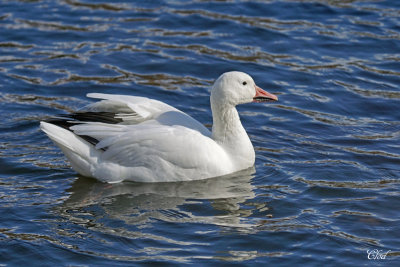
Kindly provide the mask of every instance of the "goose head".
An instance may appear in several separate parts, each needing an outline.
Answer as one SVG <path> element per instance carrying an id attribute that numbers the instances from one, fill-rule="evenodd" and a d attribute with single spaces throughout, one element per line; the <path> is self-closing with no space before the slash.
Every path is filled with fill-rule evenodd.
<path id="1" fill-rule="evenodd" d="M 239 104 L 254 102 L 260 102 L 277 101 L 278 97 L 270 93 L 269 93 L 257 86 L 251 76 L 245 73 L 236 71 L 230 71 L 222 74 L 215 82 L 212 88 L 211 93 L 211 102 L 214 106 L 214 104 L 227 106 L 235 106 Z"/>

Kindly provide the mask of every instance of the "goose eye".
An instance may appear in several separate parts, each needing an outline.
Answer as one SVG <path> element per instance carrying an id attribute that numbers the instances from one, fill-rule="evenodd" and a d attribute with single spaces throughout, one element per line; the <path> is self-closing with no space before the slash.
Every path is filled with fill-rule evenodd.
<path id="1" fill-rule="evenodd" d="M 247 83 L 245 80 L 242 84 L 243 84 L 244 86 L 248 84 Z"/>

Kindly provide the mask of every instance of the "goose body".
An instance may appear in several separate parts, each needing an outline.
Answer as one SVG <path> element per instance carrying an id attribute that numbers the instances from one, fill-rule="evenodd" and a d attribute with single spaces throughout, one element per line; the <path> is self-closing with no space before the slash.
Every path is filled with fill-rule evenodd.
<path id="1" fill-rule="evenodd" d="M 211 91 L 211 107 L 213 115 L 213 126 L 211 132 L 199 122 L 187 114 L 163 102 L 143 97 L 95 93 L 87 94 L 88 97 L 100 100 L 75 113 L 40 122 L 41 128 L 61 149 L 70 162 L 73 169 L 84 176 L 92 177 L 104 182 L 114 183 L 127 180 L 141 182 L 165 182 L 203 179 L 225 175 L 254 166 L 255 153 L 251 142 L 241 123 L 235 105 L 244 103 L 277 100 L 277 97 L 257 87 L 250 76 L 241 72 L 228 72 L 221 75 L 215 82 Z"/>

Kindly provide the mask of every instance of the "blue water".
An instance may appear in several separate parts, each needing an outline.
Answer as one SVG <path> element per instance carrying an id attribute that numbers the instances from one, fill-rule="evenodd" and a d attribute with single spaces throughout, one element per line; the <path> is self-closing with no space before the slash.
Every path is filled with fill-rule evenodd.
<path id="1" fill-rule="evenodd" d="M 172 266 L 184 264 L 239 266 L 366 266 L 400 265 L 400 23 L 400 1 L 356 1 L 309 0 L 295 1 L 115 1 L 111 2 L 66 0 L 8 1 L 0 1 L 0 167 L 0 266 L 117 266 L 161 263 Z M 71 168 L 61 152 L 38 128 L 38 121 L 77 109 L 91 102 L 84 96 L 91 91 L 144 96 L 161 100 L 186 112 L 209 127 L 212 123 L 209 101 L 210 86 L 219 75 L 227 70 L 239 70 L 249 73 L 260 87 L 279 96 L 279 102 L 241 105 L 238 110 L 257 153 L 254 169 L 236 174 L 232 177 L 190 182 L 158 184 L 123 183 L 110 185 L 77 175 Z"/>

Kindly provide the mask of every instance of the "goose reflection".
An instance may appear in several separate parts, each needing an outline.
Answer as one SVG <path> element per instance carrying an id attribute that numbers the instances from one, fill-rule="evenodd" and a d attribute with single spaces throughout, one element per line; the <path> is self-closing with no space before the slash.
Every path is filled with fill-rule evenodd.
<path id="1" fill-rule="evenodd" d="M 97 217 L 120 220 L 128 224 L 145 224 L 153 220 L 160 220 L 174 222 L 198 222 L 229 226 L 248 226 L 240 219 L 249 215 L 250 210 L 241 208 L 243 203 L 255 197 L 251 180 L 255 171 L 253 167 L 224 177 L 202 180 L 183 182 L 155 183 L 137 183 L 129 182 L 114 184 L 105 184 L 89 178 L 79 177 L 67 191 L 71 194 L 62 204 L 59 210 L 63 215 L 74 221 L 82 221 L 83 217 L 92 216 L 89 220 L 93 223 Z M 91 212 L 95 206 L 96 213 Z"/>

